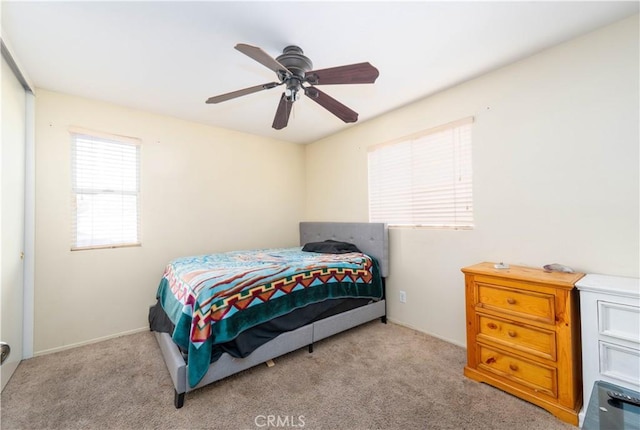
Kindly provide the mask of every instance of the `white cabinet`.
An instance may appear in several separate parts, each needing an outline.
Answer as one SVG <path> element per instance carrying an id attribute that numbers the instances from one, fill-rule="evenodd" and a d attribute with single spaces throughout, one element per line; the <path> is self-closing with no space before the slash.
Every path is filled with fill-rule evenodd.
<path id="1" fill-rule="evenodd" d="M 590 399 L 592 389 L 595 381 L 601 380 L 640 392 L 640 279 L 602 275 L 588 274 L 575 284 L 580 293 L 582 352 L 583 378 L 583 409 L 579 415 L 580 425 L 583 423 L 585 411 Z"/>

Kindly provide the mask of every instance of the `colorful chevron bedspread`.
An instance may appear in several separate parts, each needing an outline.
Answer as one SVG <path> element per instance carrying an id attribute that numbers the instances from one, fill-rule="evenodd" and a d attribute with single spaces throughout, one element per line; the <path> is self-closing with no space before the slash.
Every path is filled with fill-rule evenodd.
<path id="1" fill-rule="evenodd" d="M 295 309 L 332 298 L 343 298 L 352 297 L 381 299 L 382 295 L 382 283 L 376 261 L 362 253 L 330 254 L 303 252 L 300 247 L 231 252 L 180 258 L 171 261 L 166 267 L 157 295 L 165 311 L 175 326 L 173 340 L 188 353 L 188 381 L 191 387 L 197 385 L 207 371 L 211 357 L 211 346 L 216 343 L 223 343 L 233 339 L 244 330 L 290 312 Z"/>

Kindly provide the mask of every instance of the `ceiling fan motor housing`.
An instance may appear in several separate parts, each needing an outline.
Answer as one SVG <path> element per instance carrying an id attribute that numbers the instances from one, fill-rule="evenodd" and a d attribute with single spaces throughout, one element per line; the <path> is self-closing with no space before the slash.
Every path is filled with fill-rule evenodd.
<path id="1" fill-rule="evenodd" d="M 283 53 L 275 59 L 279 62 L 301 80 L 304 80 L 305 73 L 313 68 L 313 64 L 311 60 L 304 55 L 303 51 L 299 46 L 291 45 L 284 48 Z"/>

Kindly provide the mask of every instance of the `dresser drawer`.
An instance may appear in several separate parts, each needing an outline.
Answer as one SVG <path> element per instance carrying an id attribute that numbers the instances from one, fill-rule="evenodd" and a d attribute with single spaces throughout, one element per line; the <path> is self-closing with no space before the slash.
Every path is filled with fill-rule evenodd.
<path id="1" fill-rule="evenodd" d="M 478 345 L 478 369 L 484 371 L 492 373 L 529 388 L 536 392 L 543 393 L 553 397 L 557 397 L 557 372 L 555 368 L 542 365 L 516 356 L 500 350 L 490 348 L 483 345 Z"/>
<path id="2" fill-rule="evenodd" d="M 607 377 L 622 381 L 628 384 L 633 384 L 637 386 L 640 379 L 640 350 L 633 348 L 629 348 L 619 345 L 614 344 L 607 342 L 599 341 L 600 361 L 600 374 Z"/>
<path id="3" fill-rule="evenodd" d="M 486 315 L 478 314 L 478 328 L 477 341 L 493 342 L 530 354 L 554 361 L 556 360 L 556 336 L 554 331 L 545 330 L 523 325 L 512 321 Z"/>
<path id="4" fill-rule="evenodd" d="M 640 307 L 600 300 L 598 302 L 598 328 L 600 334 L 632 343 L 636 345 L 640 342 Z"/>
<path id="5" fill-rule="evenodd" d="M 550 324 L 555 324 L 555 296 L 551 294 L 547 294 L 522 290 L 516 290 L 500 286 L 482 283 L 477 283 L 477 294 L 478 306 L 487 309 L 496 310 L 508 314 Z"/>

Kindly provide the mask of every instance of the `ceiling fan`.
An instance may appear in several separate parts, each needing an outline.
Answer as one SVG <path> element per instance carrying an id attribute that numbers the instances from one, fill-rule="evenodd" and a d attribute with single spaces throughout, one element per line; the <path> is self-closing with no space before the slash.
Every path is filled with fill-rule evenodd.
<path id="1" fill-rule="evenodd" d="M 377 69 L 367 62 L 348 65 L 318 70 L 311 70 L 313 66 L 311 60 L 305 56 L 301 48 L 293 45 L 285 47 L 282 54 L 274 59 L 260 48 L 245 44 L 237 44 L 234 48 L 277 73 L 278 81 L 255 86 L 227 93 L 209 98 L 205 103 L 214 104 L 275 87 L 285 84 L 285 90 L 280 99 L 276 112 L 272 127 L 279 130 L 287 126 L 293 103 L 299 99 L 301 92 L 346 123 L 356 122 L 359 114 L 315 87 L 315 85 L 356 84 L 374 83 L 379 74 Z"/>

